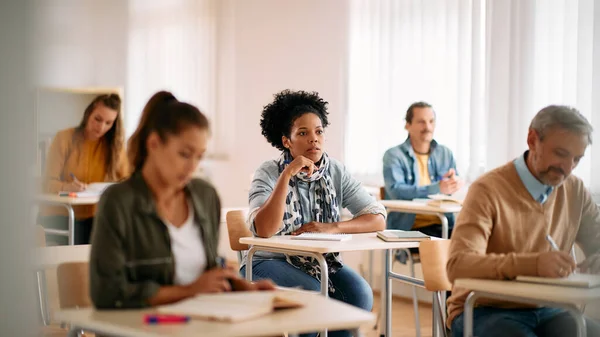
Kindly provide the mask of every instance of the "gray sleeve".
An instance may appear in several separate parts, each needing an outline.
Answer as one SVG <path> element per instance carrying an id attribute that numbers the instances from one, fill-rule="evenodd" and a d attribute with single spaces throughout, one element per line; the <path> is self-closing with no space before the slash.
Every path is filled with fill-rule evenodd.
<path id="1" fill-rule="evenodd" d="M 277 164 L 275 161 L 269 161 L 262 164 L 256 171 L 252 180 L 249 192 L 249 212 L 247 222 L 252 233 L 256 236 L 256 230 L 254 224 L 255 217 L 258 210 L 267 200 L 273 191 L 279 175 Z"/>
<path id="2" fill-rule="evenodd" d="M 342 207 L 347 209 L 352 213 L 354 217 L 360 216 L 366 214 L 381 214 L 385 219 L 387 215 L 385 208 L 372 196 L 368 193 L 366 189 L 362 187 L 361 183 L 350 174 L 344 166 L 342 172 L 342 193 L 343 197 L 342 202 Z"/>

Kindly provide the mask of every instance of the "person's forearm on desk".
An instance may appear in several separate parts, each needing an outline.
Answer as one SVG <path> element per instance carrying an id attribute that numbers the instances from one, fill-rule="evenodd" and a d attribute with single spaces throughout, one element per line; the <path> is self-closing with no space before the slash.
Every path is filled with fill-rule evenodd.
<path id="1" fill-rule="evenodd" d="M 346 221 L 339 222 L 337 227 L 341 233 L 362 233 L 373 232 L 377 231 L 384 230 L 386 226 L 385 219 L 381 214 L 364 214 L 353 219 Z"/>

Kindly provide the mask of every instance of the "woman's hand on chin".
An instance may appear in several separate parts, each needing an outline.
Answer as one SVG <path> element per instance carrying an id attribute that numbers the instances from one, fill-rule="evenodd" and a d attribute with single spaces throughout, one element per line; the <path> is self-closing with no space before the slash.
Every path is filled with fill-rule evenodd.
<path id="1" fill-rule="evenodd" d="M 330 233 L 339 233 L 338 223 L 322 223 L 313 221 L 305 224 L 295 231 L 290 234 L 294 235 L 298 235 L 305 232 L 309 232 Z"/>

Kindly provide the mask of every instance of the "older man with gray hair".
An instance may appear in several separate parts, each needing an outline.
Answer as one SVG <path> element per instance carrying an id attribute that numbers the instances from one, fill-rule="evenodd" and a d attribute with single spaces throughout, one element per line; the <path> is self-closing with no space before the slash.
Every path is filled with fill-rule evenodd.
<path id="1" fill-rule="evenodd" d="M 592 142 L 593 127 L 575 108 L 553 105 L 542 109 L 532 120 L 527 137 L 528 151 L 514 160 L 485 174 L 472 184 L 457 220 L 453 234 L 447 270 L 451 282 L 459 278 L 514 279 L 519 275 L 547 277 L 566 277 L 578 267 L 569 252 L 575 242 L 585 251 L 586 259 L 579 267 L 583 272 L 600 273 L 600 210 L 581 180 L 571 174 Z M 560 337 L 576 335 L 576 325 L 571 316 L 560 309 L 546 307 L 536 308 L 516 303 L 493 300 L 481 300 L 474 312 L 474 332 L 475 336 L 498 337 Z M 468 291 L 454 288 L 448 303 L 448 325 L 452 330 L 453 336 L 463 336 L 463 307 Z M 588 336 L 600 336 L 600 324 L 586 318 Z M 559 250 L 554 250 L 546 239 L 548 233 L 558 245 Z"/>

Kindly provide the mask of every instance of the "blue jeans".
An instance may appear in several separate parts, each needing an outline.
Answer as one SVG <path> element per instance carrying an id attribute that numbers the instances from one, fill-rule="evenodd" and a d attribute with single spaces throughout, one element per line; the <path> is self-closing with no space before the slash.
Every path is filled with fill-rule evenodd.
<path id="1" fill-rule="evenodd" d="M 483 337 L 567 337 L 576 336 L 576 325 L 574 320 L 570 314 L 564 310 L 553 308 L 517 309 L 506 309 L 487 307 L 479 307 L 474 309 L 474 325 L 473 330 L 474 336 Z M 462 313 L 452 321 L 452 337 L 459 337 L 464 335 L 464 318 Z M 600 325 L 596 321 L 586 318 L 587 334 L 588 337 L 596 337 L 600 336 Z"/>
<path id="2" fill-rule="evenodd" d="M 272 279 L 277 285 L 285 287 L 295 287 L 299 286 L 304 289 L 319 292 L 321 288 L 320 282 L 311 276 L 296 268 L 283 259 L 274 259 L 270 260 L 254 260 L 253 267 L 253 280 L 264 279 Z M 349 267 L 345 266 L 334 274 L 329 275 L 335 289 L 335 293 L 329 293 L 330 297 L 360 308 L 368 311 L 372 311 L 373 301 L 373 293 L 368 283 L 358 274 Z M 351 331 L 332 331 L 328 334 L 333 337 L 351 336 Z M 241 274 L 245 277 L 245 266 L 240 269 Z M 312 334 L 304 334 L 300 336 L 316 336 L 316 333 Z"/>

